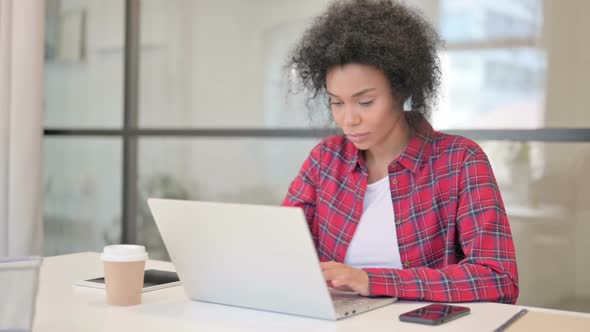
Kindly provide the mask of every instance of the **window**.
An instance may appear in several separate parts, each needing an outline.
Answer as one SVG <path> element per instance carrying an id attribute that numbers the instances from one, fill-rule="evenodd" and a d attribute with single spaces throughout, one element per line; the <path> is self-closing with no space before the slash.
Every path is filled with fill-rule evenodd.
<path id="1" fill-rule="evenodd" d="M 86 250 L 100 250 L 103 245 L 122 241 L 146 244 L 152 258 L 167 259 L 167 254 L 145 204 L 147 196 L 271 204 L 279 203 L 309 150 L 327 133 L 325 113 L 308 116 L 300 96 L 286 97 L 281 67 L 290 47 L 312 19 L 326 7 L 328 0 L 225 0 L 60 0 L 48 0 L 45 80 L 45 255 L 53 255 Z M 590 29 L 584 14 L 590 11 L 590 1 L 574 0 L 558 5 L 550 1 L 416 0 L 409 2 L 420 7 L 439 28 L 448 46 L 440 52 L 443 75 L 442 95 L 431 119 L 437 129 L 476 139 L 489 156 L 506 205 L 516 245 L 521 281 L 520 304 L 590 312 L 590 267 L 583 253 L 589 252 L 586 203 L 590 186 L 585 173 L 590 157 L 590 120 L 585 99 L 590 86 L 584 68 L 590 68 L 586 37 L 578 32 Z"/>

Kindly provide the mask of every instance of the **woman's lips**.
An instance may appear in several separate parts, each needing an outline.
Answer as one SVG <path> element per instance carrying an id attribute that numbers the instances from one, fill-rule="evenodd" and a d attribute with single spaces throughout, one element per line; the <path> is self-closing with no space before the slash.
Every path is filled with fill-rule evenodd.
<path id="1" fill-rule="evenodd" d="M 351 142 L 356 143 L 362 142 L 364 140 L 368 137 L 369 133 L 356 133 L 354 134 L 346 134 L 347 137 Z"/>

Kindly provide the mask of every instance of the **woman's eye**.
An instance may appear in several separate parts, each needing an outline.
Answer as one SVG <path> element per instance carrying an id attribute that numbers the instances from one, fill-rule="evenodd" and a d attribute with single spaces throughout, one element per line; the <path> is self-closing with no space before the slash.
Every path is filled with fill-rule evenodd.
<path id="1" fill-rule="evenodd" d="M 330 105 L 336 105 L 336 106 L 344 104 L 340 101 L 330 101 Z"/>
<path id="2" fill-rule="evenodd" d="M 358 103 L 362 106 L 367 106 L 371 105 L 374 101 L 375 100 L 372 100 L 368 101 L 361 101 Z"/>

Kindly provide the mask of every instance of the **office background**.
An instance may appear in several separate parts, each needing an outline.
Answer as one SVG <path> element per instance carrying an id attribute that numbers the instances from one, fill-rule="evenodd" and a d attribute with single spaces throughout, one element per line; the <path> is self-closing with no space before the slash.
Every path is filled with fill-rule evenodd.
<path id="1" fill-rule="evenodd" d="M 135 242 L 146 245 L 152 259 L 168 259 L 167 255 L 144 200 L 148 196 L 279 205 L 308 151 L 332 129 L 325 111 L 307 112 L 301 95 L 287 96 L 289 76 L 282 71 L 289 49 L 311 21 L 329 2 L 321 0 L 46 0 L 44 129 L 44 255 L 100 250 L 106 243 Z M 520 304 L 590 312 L 590 241 L 590 181 L 587 174 L 590 164 L 590 118 L 586 101 L 590 87 L 590 44 L 584 31 L 590 31 L 590 22 L 583 16 L 590 11 L 590 3 L 584 0 L 407 0 L 409 4 L 420 8 L 439 30 L 447 46 L 439 51 L 443 67 L 443 86 L 431 121 L 437 130 L 465 135 L 478 141 L 490 157 L 505 202 L 514 237 L 520 275 Z"/>

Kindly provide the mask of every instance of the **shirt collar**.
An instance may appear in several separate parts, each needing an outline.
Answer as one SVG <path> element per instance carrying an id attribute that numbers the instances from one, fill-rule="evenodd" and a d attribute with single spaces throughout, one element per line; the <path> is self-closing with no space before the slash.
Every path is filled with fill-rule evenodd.
<path id="1" fill-rule="evenodd" d="M 391 162 L 390 167 L 397 162 L 407 169 L 409 169 L 412 173 L 416 173 L 424 162 L 429 159 L 432 149 L 432 143 L 436 135 L 436 133 L 426 119 L 422 120 L 414 134 L 410 139 L 403 151 L 396 159 Z M 347 141 L 353 151 L 353 156 L 350 161 L 350 169 L 351 173 L 356 167 L 366 167 L 366 163 L 362 151 L 357 149 L 350 141 Z"/>

